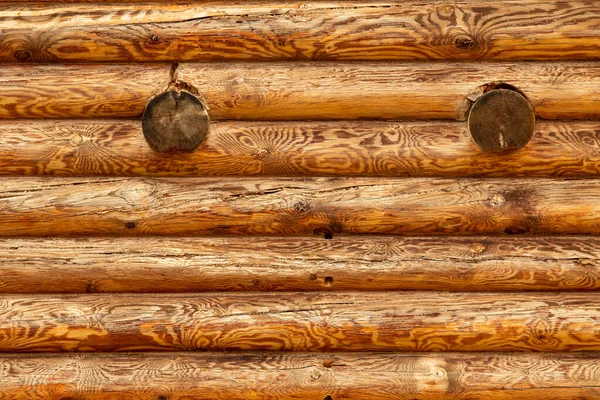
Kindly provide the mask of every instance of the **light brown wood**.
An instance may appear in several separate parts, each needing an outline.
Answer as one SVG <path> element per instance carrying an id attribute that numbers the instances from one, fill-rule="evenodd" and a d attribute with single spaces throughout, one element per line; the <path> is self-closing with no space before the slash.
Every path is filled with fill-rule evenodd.
<path id="1" fill-rule="evenodd" d="M 250 239 L 237 237 L 225 238 L 82 238 L 78 239 L 56 238 L 0 239 L 0 293 L 172 292 L 219 291 L 336 291 L 359 290 L 372 291 L 413 289 L 455 291 L 555 290 L 600 290 L 598 263 L 600 256 L 600 237 L 549 237 L 515 238 L 507 237 L 391 238 L 353 236 L 327 240 L 315 238 L 258 237 Z"/>
<path id="2" fill-rule="evenodd" d="M 598 307 L 600 293 L 587 292 L 551 293 L 458 293 L 426 292 L 251 293 L 166 294 L 18 295 L 0 295 L 0 348 L 5 352 L 108 351 L 241 350 L 352 351 L 600 351 L 600 315 Z"/>
<path id="3" fill-rule="evenodd" d="M 323 63 L 305 62 L 301 63 L 226 63 L 180 64 L 176 69 L 164 64 L 84 65 L 55 66 L 49 65 L 35 65 L 21 66 L 5 64 L 0 67 L 0 118 L 29 118 L 52 117 L 60 118 L 139 117 L 152 97 L 174 85 L 188 88 L 193 92 L 198 91 L 205 100 L 212 120 L 234 119 L 241 120 L 404 119 L 441 119 L 464 120 L 470 101 L 477 98 L 484 86 L 494 82 L 504 82 L 520 89 L 531 99 L 538 117 L 548 119 L 600 119 L 600 64 L 587 62 L 535 62 L 523 64 L 505 63 Z"/>
<path id="4" fill-rule="evenodd" d="M 480 2 L 465 0 L 442 3 L 407 1 L 310 1 L 302 3 L 289 1 L 217 1 L 183 2 L 188 4 L 115 4 L 110 6 L 77 4 L 52 4 L 41 7 L 15 1 L 4 6 L 0 23 L 3 39 L 0 43 L 0 61 L 74 62 L 157 61 L 192 60 L 204 61 L 235 60 L 392 60 L 437 59 L 513 59 L 520 60 L 543 59 L 600 59 L 599 40 L 600 7 L 593 1 L 521 0 Z"/>
<path id="5" fill-rule="evenodd" d="M 600 234 L 600 180 L 530 179 L 346 178 L 284 178 L 270 179 L 245 177 L 241 179 L 203 178 L 93 178 L 5 177 L 0 182 L 0 236 L 65 235 L 260 235 L 319 235 L 330 237 L 340 234 L 461 235 L 497 234 Z"/>
<path id="6" fill-rule="evenodd" d="M 26 66 L 12 65 L 0 65 L 0 118 L 33 118 L 42 117 L 65 118 L 94 117 L 140 117 L 147 102 L 157 94 L 166 89 L 170 81 L 171 66 L 166 64 L 129 64 L 123 65 L 33 65 Z"/>
<path id="7" fill-rule="evenodd" d="M 549 176 L 600 177 L 600 123 L 593 121 L 569 122 L 543 121 L 537 123 L 535 135 L 523 150 L 497 155 L 484 153 L 472 142 L 464 122 L 413 122 L 338 121 L 332 122 L 223 122 L 211 124 L 209 136 L 195 152 L 160 154 L 152 150 L 145 141 L 138 121 L 98 120 L 60 121 L 0 120 L 0 175 L 148 175 L 152 176 L 299 175 L 303 176 L 348 175 L 375 176 L 481 176 L 514 177 Z"/>
<path id="8" fill-rule="evenodd" d="M 365 399 L 382 400 L 440 399 L 525 400 L 567 400 L 596 398 L 600 392 L 598 381 L 600 358 L 597 354 L 505 354 L 465 353 L 344 354 L 336 353 L 316 354 L 296 353 L 178 353 L 171 355 L 140 354 L 30 355 L 0 355 L 1 398 L 19 399 L 42 398 L 77 398 L 141 400 L 176 399 L 215 400 L 320 399 L 351 400 Z"/>

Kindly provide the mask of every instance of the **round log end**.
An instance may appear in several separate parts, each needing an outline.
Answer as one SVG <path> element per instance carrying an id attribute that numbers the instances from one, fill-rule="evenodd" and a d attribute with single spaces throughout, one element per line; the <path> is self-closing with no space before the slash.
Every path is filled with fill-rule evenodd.
<path id="1" fill-rule="evenodd" d="M 208 133 L 209 125 L 209 118 L 207 110 L 202 101 L 195 96 L 187 92 L 168 91 L 159 95 L 150 101 L 146 107 L 143 114 L 142 128 L 145 139 L 154 150 L 161 152 L 172 149 L 187 151 L 193 151 L 202 143 Z"/>
<path id="2" fill-rule="evenodd" d="M 472 138 L 481 149 L 487 152 L 499 152 L 523 148 L 529 141 L 534 133 L 535 123 L 535 112 L 531 103 L 522 95 L 516 91 L 505 89 L 493 89 L 477 99 L 471 108 L 468 118 L 468 126 Z"/>

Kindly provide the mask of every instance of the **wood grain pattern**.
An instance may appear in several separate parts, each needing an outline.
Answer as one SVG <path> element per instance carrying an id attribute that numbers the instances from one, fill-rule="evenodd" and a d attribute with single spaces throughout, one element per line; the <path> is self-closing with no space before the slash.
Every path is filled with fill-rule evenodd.
<path id="1" fill-rule="evenodd" d="M 367 291 L 400 290 L 489 291 L 522 290 L 600 290 L 600 237 L 546 237 L 518 238 L 508 237 L 388 238 L 365 236 L 326 239 L 318 238 L 257 237 L 250 240 L 238 237 L 222 238 L 56 238 L 0 239 L 0 293 L 190 292 L 205 291 L 335 291 L 361 290 Z"/>
<path id="2" fill-rule="evenodd" d="M 499 155 L 484 153 L 472 141 L 464 123 L 435 121 L 431 122 L 396 122 L 356 121 L 290 123 L 286 122 L 227 122 L 213 123 L 205 142 L 192 153 L 174 152 L 161 154 L 152 150 L 145 142 L 139 121 L 110 120 L 46 121 L 0 120 L 0 175 L 5 175 L 198 176 L 254 175 L 315 176 L 359 175 L 364 176 L 419 176 L 476 177 L 481 176 L 514 177 L 549 176 L 600 177 L 600 123 L 595 121 L 537 122 L 534 137 L 524 149 Z"/>
<path id="3" fill-rule="evenodd" d="M 600 358 L 597 354 L 555 354 L 415 353 L 393 354 L 367 353 L 291 354 L 287 353 L 219 353 L 208 352 L 200 354 L 180 353 L 167 356 L 151 354 L 82 354 L 70 356 L 51 354 L 25 355 L 0 354 L 0 399 L 77 398 L 140 400 L 177 399 L 214 400 L 320 399 L 351 400 L 359 399 L 388 400 L 437 399 L 525 400 L 548 399 L 558 400 L 591 399 L 600 395 L 598 383 Z"/>
<path id="4" fill-rule="evenodd" d="M 464 120 L 471 100 L 475 99 L 488 83 L 505 82 L 523 91 L 533 103 L 538 117 L 545 119 L 600 119 L 600 64 L 591 62 L 473 63 L 321 63 L 307 62 L 281 63 L 225 63 L 181 64 L 177 67 L 162 64 L 84 65 L 55 66 L 51 65 L 0 65 L 0 118 L 51 118 L 139 117 L 150 98 L 172 86 L 179 86 L 205 97 L 211 120 L 309 120 L 344 119 L 441 119 Z"/>
<path id="5" fill-rule="evenodd" d="M 122 65 L 0 65 L 0 118 L 37 118 L 41 117 L 60 118 L 78 118 L 95 117 L 104 118 L 127 117 L 140 117 L 147 102 L 157 94 L 166 89 L 170 81 L 171 66 L 166 64 L 129 64 Z"/>
<path id="6" fill-rule="evenodd" d="M 282 293 L 133 294 L 13 295 L 0 295 L 0 350 L 5 352 L 229 350 L 348 351 L 539 351 L 562 352 L 600 350 L 600 316 L 598 306 L 600 293 L 590 292 L 546 293 L 357 292 L 320 293 L 316 292 Z"/>
<path id="7" fill-rule="evenodd" d="M 397 0 L 393 1 L 313 1 L 302 3 L 295 2 L 251 1 L 245 2 L 207 1 L 184 4 L 114 4 L 110 5 L 58 4 L 32 6 L 24 2 L 3 5 L 0 21 L 0 61 L 74 62 L 139 61 L 146 62 L 188 60 L 206 61 L 229 60 L 356 60 L 475 59 L 525 60 L 538 59 L 600 59 L 600 6 L 593 1 L 579 0 L 533 0 L 489 1 L 484 4 L 470 0 L 436 3 Z"/>
<path id="8" fill-rule="evenodd" d="M 308 235 L 316 234 L 328 237 L 340 234 L 458 235 L 497 234 L 600 234 L 600 180 L 538 179 L 341 178 L 286 178 L 270 179 L 245 177 L 241 179 L 202 178 L 79 178 L 33 177 L 5 177 L 0 182 L 0 236 L 75 235 Z"/>
<path id="9" fill-rule="evenodd" d="M 531 100 L 537 116 L 543 119 L 600 119 L 600 64 L 587 62 L 477 63 L 343 63 L 321 64 L 300 62 L 296 63 L 269 63 L 267 68 L 258 68 L 253 63 L 201 64 L 180 64 L 175 78 L 193 86 L 206 96 L 213 117 L 217 119 L 291 120 L 296 119 L 439 119 L 464 120 L 470 103 L 468 99 L 476 99 L 482 88 L 491 83 L 503 82 L 519 89 Z"/>

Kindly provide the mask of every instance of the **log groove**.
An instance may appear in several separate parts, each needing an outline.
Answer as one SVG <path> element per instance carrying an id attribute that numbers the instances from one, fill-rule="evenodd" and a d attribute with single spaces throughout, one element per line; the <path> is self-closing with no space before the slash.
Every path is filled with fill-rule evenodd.
<path id="1" fill-rule="evenodd" d="M 0 236 L 77 235 L 303 235 L 322 235 L 327 238 L 341 234 L 457 235 L 502 234 L 600 234 L 600 181 L 593 179 L 474 179 L 410 178 L 286 178 L 269 179 L 245 177 L 241 179 L 203 178 L 67 178 L 45 177 L 5 177 L 0 182 Z"/>
<path id="2" fill-rule="evenodd" d="M 522 177 L 541 176 L 596 177 L 600 175 L 600 122 L 592 121 L 569 122 L 539 121 L 532 139 L 523 150 L 498 155 L 485 153 L 472 143 L 465 124 L 458 122 L 377 122 L 373 121 L 305 122 L 300 124 L 285 122 L 223 122 L 211 124 L 210 132 L 201 146 L 194 152 L 161 154 L 154 151 L 147 145 L 139 122 L 116 120 L 42 121 L 0 120 L 0 175 L 171 176 L 281 175 L 288 176 L 325 176 L 352 175 L 371 176 Z"/>
<path id="3" fill-rule="evenodd" d="M 84 238 L 78 239 L 58 238 L 0 239 L 0 293 L 73 293 L 132 292 L 261 291 L 435 290 L 452 291 L 561 290 L 600 290 L 600 237 L 546 237 L 516 238 L 506 237 L 390 238 L 353 236 L 325 240 L 318 238 L 257 237 L 249 241 L 245 238 Z"/>
<path id="4" fill-rule="evenodd" d="M 480 63 L 329 63 L 300 62 L 296 63 L 231 63 L 179 64 L 178 69 L 166 64 L 80 65 L 55 66 L 51 65 L 2 65 L 0 80 L 0 118 L 83 118 L 140 117 L 150 99 L 173 84 L 188 88 L 205 98 L 211 120 L 307 120 L 348 119 L 441 119 L 464 120 L 470 104 L 489 83 L 503 82 L 524 92 L 532 102 L 538 117 L 544 119 L 600 119 L 600 63 L 584 62 Z"/>
<path id="5" fill-rule="evenodd" d="M 264 400 L 276 398 L 297 399 L 347 399 L 399 400 L 422 399 L 506 399 L 531 400 L 542 399 L 567 400 L 599 397 L 598 379 L 600 358 L 597 354 L 553 354 L 415 353 L 393 354 L 366 353 L 293 354 L 271 353 L 207 353 L 198 354 L 178 353 L 168 357 L 151 354 L 84 354 L 69 356 L 50 354 L 28 355 L 0 354 L 0 399 L 59 398 L 75 398 L 92 393 L 94 399 L 109 400 L 116 398 L 128 400 L 185 399 L 208 400 Z"/>
<path id="6" fill-rule="evenodd" d="M 600 351 L 600 316 L 598 305 L 600 294 L 592 292 L 546 293 L 529 293 L 373 292 L 303 293 L 287 292 L 283 293 L 172 294 L 14 295 L 0 295 L 0 350 L 6 352 L 227 350 L 348 351 L 547 351 L 551 352 Z"/>
<path id="7" fill-rule="evenodd" d="M 600 59 L 599 40 L 600 7 L 593 2 L 582 0 L 536 0 L 488 1 L 483 7 L 479 2 L 464 0 L 440 5 L 411 1 L 357 1 L 266 2 L 252 1 L 240 3 L 217 1 L 186 4 L 115 4 L 108 8 L 83 4 L 32 6 L 21 3 L 4 4 L 0 26 L 3 35 L 0 44 L 0 61 L 71 62 L 165 61 L 274 60 L 376 60 L 461 59 L 527 60 L 536 59 Z"/>

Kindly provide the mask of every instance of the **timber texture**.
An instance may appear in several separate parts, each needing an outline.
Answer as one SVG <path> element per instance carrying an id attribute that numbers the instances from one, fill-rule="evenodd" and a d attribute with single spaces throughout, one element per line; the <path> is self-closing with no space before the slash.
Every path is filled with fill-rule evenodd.
<path id="1" fill-rule="evenodd" d="M 568 291 L 600 289 L 600 240 L 595 237 L 428 237 L 338 236 L 328 241 L 320 237 L 252 237 L 233 237 L 211 237 L 77 238 L 16 238 L 0 239 L 0 293 L 125 293 L 243 291 L 362 291 L 411 290 L 470 291 Z M 50 279 L 54 285 L 46 285 Z"/>
<path id="2" fill-rule="evenodd" d="M 105 400 L 260 400 L 265 399 L 352 400 L 432 399 L 531 400 L 600 398 L 600 60 L 600 3 L 592 0 L 391 1 L 375 0 L 246 1 L 74 0 L 0 0 L 0 399 Z"/>
<path id="3" fill-rule="evenodd" d="M 429 400 L 466 398 L 479 400 L 498 399 L 550 399 L 566 400 L 596 398 L 600 392 L 597 379 L 600 357 L 595 353 L 578 354 L 518 353 L 288 353 L 275 352 L 259 353 L 213 352 L 193 353 L 188 352 L 165 355 L 128 353 L 63 355 L 51 354 L 0 354 L 1 399 L 57 397 L 71 399 L 84 393 L 86 398 L 101 399 L 154 400 L 163 398 L 209 400 L 290 399 L 395 399 L 408 400 L 416 398 Z"/>
<path id="4" fill-rule="evenodd" d="M 0 118 L 140 118 L 148 102 L 157 95 L 177 85 L 199 93 L 205 98 L 211 120 L 337 120 L 444 119 L 465 121 L 471 103 L 491 84 L 500 82 L 517 88 L 530 99 L 538 117 L 542 119 L 600 119 L 600 63 L 560 61 L 553 62 L 509 63 L 444 62 L 436 63 L 410 62 L 352 63 L 348 62 L 324 63 L 305 62 L 287 63 L 213 63 L 85 65 L 24 65 L 8 64 L 1 67 L 5 74 L 0 76 Z"/>
<path id="5" fill-rule="evenodd" d="M 202 2 L 177 4 L 112 4 L 108 7 L 84 4 L 68 4 L 91 1 L 65 1 L 40 7 L 12 1 L 2 0 L 5 4 L 0 25 L 3 36 L 0 46 L 0 62 L 45 62 L 202 61 L 355 60 L 437 60 L 460 59 L 505 60 L 600 60 L 599 41 L 600 5 L 593 1 L 579 0 L 520 0 L 479 2 L 471 0 L 446 2 L 381 1 L 309 1 L 302 3 L 287 1 Z"/>

